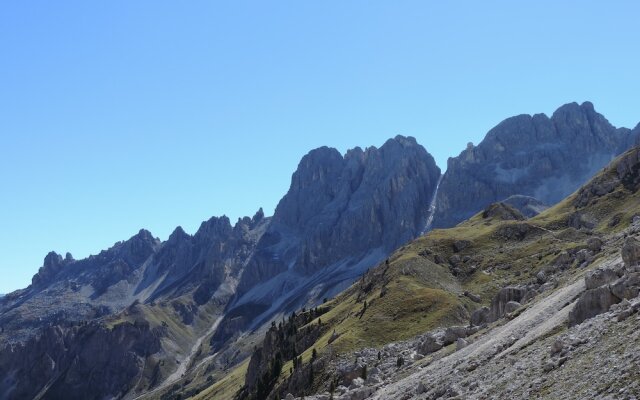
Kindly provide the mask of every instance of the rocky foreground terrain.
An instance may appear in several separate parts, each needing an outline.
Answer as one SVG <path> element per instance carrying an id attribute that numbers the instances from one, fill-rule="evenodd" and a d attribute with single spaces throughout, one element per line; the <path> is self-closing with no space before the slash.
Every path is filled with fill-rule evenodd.
<path id="1" fill-rule="evenodd" d="M 334 399 L 410 399 L 435 399 L 439 398 L 478 399 L 502 398 L 635 399 L 640 393 L 640 353 L 637 348 L 640 343 L 640 299 L 637 295 L 640 284 L 637 275 L 640 259 L 634 258 L 624 267 L 620 256 L 598 263 L 598 269 L 587 273 L 585 277 L 552 292 L 537 301 L 514 305 L 514 310 L 506 315 L 506 319 L 490 326 L 472 327 L 454 327 L 430 332 L 410 340 L 357 351 L 333 361 L 331 366 L 344 375 L 351 373 L 357 376 L 348 386 L 336 386 L 333 397 L 329 392 L 304 398 L 321 400 Z M 589 296 L 585 290 L 608 290 L 620 280 L 619 273 L 634 280 L 634 293 L 626 298 L 613 297 L 611 305 L 593 317 L 571 327 L 567 327 L 572 311 L 579 307 L 580 299 Z M 613 271 L 612 280 L 593 283 L 594 277 L 602 271 Z M 638 224 L 628 231 L 635 233 L 640 232 L 640 218 Z M 639 242 L 633 244 L 636 252 L 640 251 Z"/>

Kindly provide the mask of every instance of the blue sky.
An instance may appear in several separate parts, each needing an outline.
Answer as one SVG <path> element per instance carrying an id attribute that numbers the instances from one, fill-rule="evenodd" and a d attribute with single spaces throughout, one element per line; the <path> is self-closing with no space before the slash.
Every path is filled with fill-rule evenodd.
<path id="1" fill-rule="evenodd" d="M 477 144 L 490 128 L 508 116 L 524 113 L 551 112 L 563 103 L 589 100 L 616 126 L 634 127 L 640 119 L 638 2 L 515 1 L 463 2 L 392 1 L 197 1 L 4 1 L 0 6 L 0 216 L 0 293 L 27 286 L 48 251 L 69 252 L 79 259 L 133 235 L 143 226 L 164 240 L 177 224 L 191 233 L 209 216 L 226 214 L 233 219 L 254 213 L 261 205 L 269 215 L 286 189 L 299 159 L 312 148 L 327 144 L 343 151 L 354 146 L 381 145 L 387 138 L 400 134 L 415 136 L 444 169 L 447 157 L 457 155 L 470 140 Z"/>

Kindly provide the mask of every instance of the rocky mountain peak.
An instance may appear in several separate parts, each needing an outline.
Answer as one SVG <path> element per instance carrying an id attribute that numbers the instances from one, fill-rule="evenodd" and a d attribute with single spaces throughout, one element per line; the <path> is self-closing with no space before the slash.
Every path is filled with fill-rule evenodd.
<path id="1" fill-rule="evenodd" d="M 520 115 L 505 119 L 489 131 L 483 140 L 475 147 L 468 146 L 459 156 L 448 160 L 448 168 L 443 178 L 439 189 L 434 220 L 434 227 L 450 227 L 468 218 L 488 205 L 505 199 L 513 195 L 531 196 L 544 204 L 553 205 L 574 191 L 628 146 L 634 140 L 628 130 L 614 128 L 602 114 L 597 113 L 591 102 L 571 103 L 559 107 L 550 118 L 544 114 Z"/>
<path id="2" fill-rule="evenodd" d="M 51 251 L 45 256 L 43 264 L 43 267 L 49 269 L 53 268 L 57 268 L 61 266 L 63 261 L 62 256 L 54 251 Z"/>
<path id="3" fill-rule="evenodd" d="M 586 101 L 581 104 L 574 102 L 568 103 L 559 107 L 552 115 L 551 119 L 558 121 L 565 121 L 569 123 L 577 123 L 588 122 L 592 119 L 602 119 L 606 120 L 601 114 L 597 113 L 593 104 L 593 103 Z"/>
<path id="4" fill-rule="evenodd" d="M 138 233 L 131 238 L 134 239 L 148 242 L 152 243 L 156 241 L 156 240 L 151 233 L 151 232 L 145 229 L 140 229 Z"/>
<path id="5" fill-rule="evenodd" d="M 265 215 L 262 207 L 260 207 L 256 213 L 254 215 L 251 220 L 253 225 L 257 224 L 262 221 L 265 217 Z"/>
<path id="6" fill-rule="evenodd" d="M 43 265 L 32 278 L 32 286 L 41 286 L 45 285 L 49 282 L 61 271 L 64 266 L 73 261 L 72 257 L 63 259 L 62 256 L 54 251 L 50 251 L 44 258 Z M 68 252 L 66 256 L 71 256 Z"/>
<path id="7" fill-rule="evenodd" d="M 191 236 L 186 233 L 181 226 L 177 226 L 174 230 L 170 235 L 167 241 L 167 243 L 168 243 L 172 244 L 181 242 L 189 239 Z"/>
<path id="8" fill-rule="evenodd" d="M 142 263 L 154 253 L 155 249 L 160 243 L 159 239 L 153 237 L 153 235 L 147 230 L 141 229 L 138 233 L 126 241 L 122 243 L 121 247 L 118 250 L 119 256 L 129 263 L 137 265 Z"/>
<path id="9" fill-rule="evenodd" d="M 194 237 L 197 241 L 204 237 L 225 236 L 229 235 L 232 232 L 233 228 L 228 217 L 224 215 L 220 217 L 213 217 L 206 221 L 202 222 Z"/>
<path id="10" fill-rule="evenodd" d="M 238 288 L 240 295 L 259 284 L 287 271 L 306 277 L 349 259 L 354 271 L 334 275 L 336 280 L 350 281 L 356 277 L 358 268 L 366 268 L 365 264 L 375 262 L 401 244 L 417 236 L 425 226 L 430 202 L 440 175 L 440 171 L 431 155 L 411 137 L 398 136 L 388 140 L 379 148 L 372 146 L 363 150 L 357 147 L 347 151 L 344 156 L 338 150 L 326 147 L 313 150 L 303 157 L 292 177 L 290 189 L 278 204 L 271 223 L 258 245 L 257 251 L 245 270 Z M 371 260 L 361 264 L 357 263 L 371 253 Z M 279 295 L 270 290 L 269 295 Z"/>
<path id="11" fill-rule="evenodd" d="M 394 142 L 399 144 L 405 147 L 410 146 L 420 146 L 417 142 L 415 138 L 411 136 L 396 135 L 393 139 L 389 139 L 385 144 Z"/>

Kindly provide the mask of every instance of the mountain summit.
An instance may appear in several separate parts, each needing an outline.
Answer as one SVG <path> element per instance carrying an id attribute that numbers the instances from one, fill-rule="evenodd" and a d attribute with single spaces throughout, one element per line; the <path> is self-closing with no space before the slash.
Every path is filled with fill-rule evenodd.
<path id="1" fill-rule="evenodd" d="M 637 127 L 633 132 L 623 128 L 618 129 L 611 125 L 604 116 L 596 112 L 592 103 L 586 102 L 580 105 L 576 103 L 566 104 L 557 109 L 550 118 L 543 114 L 523 115 L 508 118 L 489 131 L 483 141 L 476 146 L 470 145 L 457 157 L 448 159 L 447 170 L 442 179 L 437 198 L 437 208 L 434 219 L 434 227 L 450 227 L 470 217 L 493 202 L 500 201 L 512 195 L 531 196 L 548 205 L 553 205 L 570 194 L 619 154 L 638 140 L 640 131 Z"/>

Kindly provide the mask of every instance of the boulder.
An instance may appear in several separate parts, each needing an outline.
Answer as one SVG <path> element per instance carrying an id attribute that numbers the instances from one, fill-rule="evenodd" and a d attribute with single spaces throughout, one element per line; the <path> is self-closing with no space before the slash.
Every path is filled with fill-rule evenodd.
<path id="1" fill-rule="evenodd" d="M 625 238 L 625 240 L 621 250 L 621 255 L 623 260 L 626 267 L 634 267 L 640 265 L 640 242 L 636 239 L 632 237 Z"/>
<path id="2" fill-rule="evenodd" d="M 536 279 L 538 284 L 543 284 L 547 281 L 547 277 L 544 271 L 540 270 L 536 275 Z"/>
<path id="3" fill-rule="evenodd" d="M 569 314 L 569 326 L 573 326 L 602 313 L 607 312 L 612 305 L 617 303 L 621 300 L 611 292 L 608 286 L 600 286 L 598 288 L 587 290 L 582 294 L 573 309 Z"/>
<path id="4" fill-rule="evenodd" d="M 560 339 L 556 339 L 551 346 L 550 350 L 550 354 L 553 355 L 560 353 L 564 348 L 564 342 Z"/>
<path id="5" fill-rule="evenodd" d="M 460 265 L 462 261 L 461 257 L 459 255 L 455 254 L 450 257 L 449 262 L 452 266 L 456 267 Z"/>
<path id="6" fill-rule="evenodd" d="M 607 268 L 598 268 L 594 270 L 589 272 L 585 276 L 585 284 L 587 289 L 594 289 L 606 284 L 610 283 L 618 279 L 618 276 L 614 270 Z"/>
<path id="7" fill-rule="evenodd" d="M 487 307 L 483 307 L 481 308 L 476 310 L 471 314 L 471 318 L 470 323 L 473 326 L 480 326 L 485 324 L 489 322 L 490 316 L 490 309 Z"/>
<path id="8" fill-rule="evenodd" d="M 582 264 L 586 262 L 587 263 L 591 262 L 593 258 L 591 251 L 587 249 L 580 249 L 576 254 L 576 260 L 578 264 L 578 266 L 582 267 Z"/>
<path id="9" fill-rule="evenodd" d="M 556 368 L 557 366 L 556 362 L 552 360 L 548 360 L 544 362 L 543 367 L 542 367 L 544 372 L 549 372 Z"/>
<path id="10" fill-rule="evenodd" d="M 468 346 L 469 343 L 464 339 L 462 338 L 458 338 L 456 342 L 456 351 L 458 351 Z"/>
<path id="11" fill-rule="evenodd" d="M 443 344 L 448 345 L 456 342 L 460 338 L 467 338 L 468 334 L 467 328 L 463 326 L 453 326 L 455 327 L 450 327 L 446 329 L 443 339 Z"/>
<path id="12" fill-rule="evenodd" d="M 471 244 L 471 242 L 467 240 L 456 240 L 453 244 L 453 249 L 455 253 L 460 252 L 465 249 L 469 247 Z"/>
<path id="13" fill-rule="evenodd" d="M 600 238 L 594 237 L 587 240 L 587 245 L 588 249 L 596 253 L 600 251 L 602 247 L 603 243 L 603 242 Z"/>
<path id="14" fill-rule="evenodd" d="M 506 312 L 506 305 L 511 301 L 520 303 L 523 299 L 529 290 L 524 286 L 509 286 L 501 289 L 494 298 L 491 305 L 489 322 L 492 322 L 504 316 Z"/>
<path id="15" fill-rule="evenodd" d="M 477 295 L 467 291 L 464 291 L 463 295 L 467 297 L 473 301 L 480 304 L 481 300 L 480 296 Z"/>
<path id="16" fill-rule="evenodd" d="M 505 314 L 510 314 L 517 310 L 517 309 L 521 307 L 521 305 L 519 302 L 513 301 L 509 301 L 505 306 Z"/>
<path id="17" fill-rule="evenodd" d="M 417 351 L 421 354 L 426 355 L 435 352 L 439 350 L 443 347 L 443 344 L 439 341 L 432 335 L 427 335 L 425 339 L 419 344 Z"/>
<path id="18" fill-rule="evenodd" d="M 364 380 L 361 378 L 354 378 L 349 387 L 349 390 L 351 390 L 359 388 L 363 386 L 364 384 Z"/>
<path id="19" fill-rule="evenodd" d="M 637 297 L 640 292 L 640 273 L 636 272 L 633 272 L 618 279 L 610 285 L 610 289 L 613 295 L 620 299 L 629 299 Z"/>
<path id="20" fill-rule="evenodd" d="M 562 251 L 553 261 L 553 265 L 563 266 L 570 265 L 573 260 L 573 259 L 570 254 L 566 251 Z"/>

